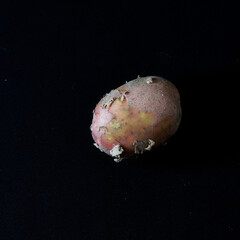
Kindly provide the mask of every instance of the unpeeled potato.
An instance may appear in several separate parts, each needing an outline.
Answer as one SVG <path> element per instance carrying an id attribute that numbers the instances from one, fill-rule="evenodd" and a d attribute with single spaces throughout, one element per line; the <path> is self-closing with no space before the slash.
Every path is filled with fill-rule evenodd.
<path id="1" fill-rule="evenodd" d="M 160 77 L 151 76 L 147 77 L 140 77 L 125 84 L 105 95 L 100 101 L 93 112 L 93 120 L 90 128 L 92 132 L 92 136 L 95 142 L 94 145 L 102 151 L 113 157 L 116 162 L 120 162 L 124 158 L 126 158 L 135 154 L 140 154 L 146 151 L 149 151 L 166 142 L 177 130 L 181 120 L 181 109 L 179 92 L 175 86 L 170 82 Z"/>

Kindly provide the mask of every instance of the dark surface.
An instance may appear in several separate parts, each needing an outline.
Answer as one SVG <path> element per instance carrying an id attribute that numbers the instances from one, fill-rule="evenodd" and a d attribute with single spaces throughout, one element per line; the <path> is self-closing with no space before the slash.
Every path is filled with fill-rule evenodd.
<path id="1" fill-rule="evenodd" d="M 231 1 L 160 1 L 158 6 L 142 4 L 131 6 L 120 2 L 112 5 L 92 4 L 73 5 L 65 3 L 24 5 L 21 1 L 6 5 L 0 3 L 0 218 L 0 240 L 50 239 L 54 240 L 97 239 L 158 239 L 165 240 L 240 239 L 240 192 L 239 121 L 237 115 L 239 111 L 239 89 L 237 85 L 240 79 L 239 28 L 239 7 Z M 94 147 L 89 128 L 92 120 L 92 110 L 104 94 L 138 76 L 154 75 L 166 77 L 177 86 L 181 94 L 183 113 L 182 123 L 177 133 L 166 146 L 138 158 L 116 164 L 112 159 Z"/>

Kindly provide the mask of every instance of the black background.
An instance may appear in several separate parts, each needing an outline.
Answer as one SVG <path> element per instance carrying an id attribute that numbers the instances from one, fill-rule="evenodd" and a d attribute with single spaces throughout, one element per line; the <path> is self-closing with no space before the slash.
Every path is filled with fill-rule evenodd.
<path id="1" fill-rule="evenodd" d="M 0 2 L 0 236 L 0 240 L 51 239 L 55 240 L 68 239 L 170 239 L 240 239 L 240 190 L 239 123 L 237 116 L 239 109 L 239 89 L 237 85 L 240 79 L 239 30 L 239 8 L 235 1 L 158 1 L 158 6 L 145 2 L 131 5 L 123 2 L 105 4 L 81 3 L 77 4 L 53 2 L 47 4 L 39 3 L 24 4 L 20 1 L 6 4 Z M 176 85 L 181 95 L 183 115 L 179 130 L 166 146 L 135 159 L 127 160 L 117 164 L 109 157 L 94 147 L 89 127 L 92 119 L 92 110 L 104 94 L 128 81 L 135 79 L 137 75 L 144 76 L 153 75 L 165 77 Z"/>

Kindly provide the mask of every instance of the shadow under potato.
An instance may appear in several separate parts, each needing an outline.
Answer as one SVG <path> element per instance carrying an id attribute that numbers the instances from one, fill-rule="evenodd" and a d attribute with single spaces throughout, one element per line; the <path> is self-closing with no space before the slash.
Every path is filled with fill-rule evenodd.
<path id="1" fill-rule="evenodd" d="M 225 166 L 236 162 L 239 156 L 238 147 L 239 122 L 237 118 L 239 110 L 239 95 L 237 85 L 240 78 L 240 72 L 236 69 L 226 69 L 221 71 L 201 73 L 196 73 L 181 79 L 177 79 L 175 83 L 179 90 L 181 98 L 182 110 L 182 120 L 179 128 L 176 134 L 171 138 L 166 146 L 161 146 L 151 152 L 146 153 L 137 157 L 137 159 L 130 159 L 140 166 L 153 168 L 158 167 L 183 168 L 207 168 Z"/>

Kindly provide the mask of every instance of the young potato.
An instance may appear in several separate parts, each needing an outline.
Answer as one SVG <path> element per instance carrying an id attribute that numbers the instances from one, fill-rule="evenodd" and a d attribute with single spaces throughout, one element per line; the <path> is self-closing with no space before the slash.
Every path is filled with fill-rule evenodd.
<path id="1" fill-rule="evenodd" d="M 150 76 L 148 77 L 140 77 L 125 84 L 105 95 L 100 101 L 93 112 L 93 120 L 90 128 L 92 132 L 92 136 L 95 142 L 94 145 L 102 151 L 113 157 L 116 162 L 120 162 L 124 158 L 126 158 L 135 154 L 140 154 L 149 151 L 166 142 L 177 130 L 181 120 L 181 109 L 179 92 L 175 86 L 170 82 L 160 77 Z"/>

